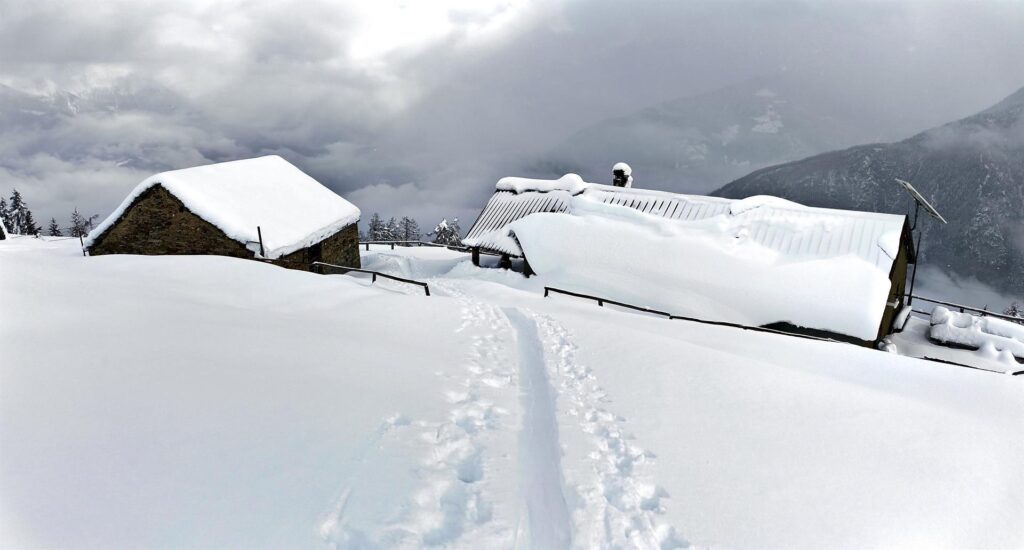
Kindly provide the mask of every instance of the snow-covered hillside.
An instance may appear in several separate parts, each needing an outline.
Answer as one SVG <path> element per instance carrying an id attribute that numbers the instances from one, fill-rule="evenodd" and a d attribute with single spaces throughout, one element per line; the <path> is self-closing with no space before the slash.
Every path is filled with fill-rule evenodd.
<path id="1" fill-rule="evenodd" d="M 262 263 L 214 257 L 82 257 L 75 242 L 15 238 L 0 244 L 0 545 L 8 547 L 455 547 L 494 548 L 723 546 L 728 547 L 1021 547 L 1024 540 L 1019 518 L 1024 489 L 1024 379 L 912 359 L 856 347 L 647 317 L 565 297 L 542 298 L 543 280 L 499 270 L 474 268 L 464 255 L 440 248 L 365 251 L 364 266 L 429 279 L 432 297 L 398 283 L 288 271 Z"/>
<path id="2" fill-rule="evenodd" d="M 815 206 L 881 212 L 906 213 L 912 203 L 904 189 L 894 181 L 899 178 L 911 181 L 950 223 L 945 224 L 922 222 L 922 266 L 930 266 L 964 279 L 975 278 L 1016 298 L 1024 295 L 1024 213 L 1024 87 L 989 108 L 978 113 L 922 132 L 899 142 L 862 145 L 756 171 L 717 190 L 714 195 L 736 198 L 767 194 Z"/>

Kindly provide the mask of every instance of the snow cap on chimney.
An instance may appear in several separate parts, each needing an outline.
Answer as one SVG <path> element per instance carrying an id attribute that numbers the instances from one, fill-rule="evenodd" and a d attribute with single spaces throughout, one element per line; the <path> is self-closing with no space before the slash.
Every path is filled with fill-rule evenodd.
<path id="1" fill-rule="evenodd" d="M 632 185 L 631 167 L 627 164 L 623 162 L 618 162 L 613 167 L 613 185 L 619 187 L 631 187 Z"/>

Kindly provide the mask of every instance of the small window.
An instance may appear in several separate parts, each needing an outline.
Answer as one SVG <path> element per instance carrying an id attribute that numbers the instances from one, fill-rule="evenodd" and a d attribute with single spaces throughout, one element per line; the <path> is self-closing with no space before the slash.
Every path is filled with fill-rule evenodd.
<path id="1" fill-rule="evenodd" d="M 322 261 L 322 246 L 320 242 L 309 247 L 308 252 L 309 263 L 315 262 Z"/>

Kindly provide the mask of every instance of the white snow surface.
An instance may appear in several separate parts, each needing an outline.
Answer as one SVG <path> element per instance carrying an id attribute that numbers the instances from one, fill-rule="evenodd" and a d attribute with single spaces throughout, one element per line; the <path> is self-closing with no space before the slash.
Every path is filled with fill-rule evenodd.
<path id="1" fill-rule="evenodd" d="M 942 306 L 936 306 L 932 313 L 930 322 L 931 326 L 929 334 L 935 341 L 966 346 L 973 348 L 992 348 L 996 353 L 1005 352 L 1012 357 L 1024 359 L 1024 325 L 993 317 L 973 315 L 969 313 L 952 311 Z"/>
<path id="2" fill-rule="evenodd" d="M 496 189 L 521 193 L 531 191 L 543 192 L 558 191 L 565 191 L 571 194 L 577 194 L 586 189 L 588 185 L 593 185 L 584 182 L 580 175 L 569 173 L 556 180 L 533 179 L 529 178 L 513 177 L 506 177 L 499 180 L 496 185 Z"/>
<path id="3" fill-rule="evenodd" d="M 791 209 L 807 209 L 804 205 L 778 197 L 766 195 L 757 195 L 749 197 L 731 201 L 730 206 L 730 213 L 734 215 L 738 215 L 753 209 L 766 206 L 773 207 Z"/>
<path id="4" fill-rule="evenodd" d="M 836 255 L 773 248 L 751 238 L 757 231 L 765 231 L 762 217 L 744 215 L 756 207 L 779 206 L 779 202 L 758 196 L 739 209 L 740 215 L 714 217 L 696 221 L 682 221 L 648 215 L 625 207 L 601 203 L 583 196 L 573 197 L 571 213 L 537 213 L 510 225 L 533 269 L 558 287 L 686 316 L 758 326 L 779 322 L 834 332 L 866 340 L 875 340 L 889 291 L 888 266 L 874 263 L 851 251 L 841 249 Z M 789 215 L 781 208 L 770 216 L 772 230 L 792 242 L 800 241 L 800 232 L 821 231 L 823 220 Z"/>
<path id="5" fill-rule="evenodd" d="M 192 212 L 221 229 L 228 237 L 245 244 L 259 241 L 257 227 L 261 228 L 266 258 L 274 259 L 316 243 L 360 219 L 359 209 L 279 156 L 271 155 L 262 157 L 214 164 L 159 173 L 146 179 L 133 190 L 117 209 L 90 233 L 85 242 L 87 247 L 116 222 L 142 193 L 153 186 L 160 185 L 185 204 Z"/>
<path id="6" fill-rule="evenodd" d="M 0 546 L 23 548 L 284 548 L 520 548 L 671 548 L 683 546 L 741 548 L 1015 548 L 1024 546 L 1019 510 L 1024 493 L 1024 385 L 1022 379 L 903 357 L 863 348 L 656 318 L 562 296 L 542 297 L 547 278 L 473 267 L 466 255 L 444 249 L 374 247 L 362 264 L 430 282 L 431 298 L 417 287 L 350 276 L 320 276 L 227 257 L 82 256 L 75 240 L 24 239 L 0 241 Z"/>
<path id="7" fill-rule="evenodd" d="M 887 336 L 882 345 L 891 346 L 890 350 L 903 356 L 942 360 L 993 372 L 1010 374 L 1024 370 L 1024 366 L 1017 362 L 1009 351 L 999 351 L 993 345 L 985 344 L 975 349 L 965 349 L 961 347 L 953 347 L 934 341 L 930 335 L 931 326 L 928 319 L 911 315 L 907 318 L 902 331 Z"/>

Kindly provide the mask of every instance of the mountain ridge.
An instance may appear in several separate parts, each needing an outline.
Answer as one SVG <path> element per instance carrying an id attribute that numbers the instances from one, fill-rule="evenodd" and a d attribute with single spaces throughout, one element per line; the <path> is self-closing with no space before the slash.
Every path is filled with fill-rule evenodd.
<path id="1" fill-rule="evenodd" d="M 672 192 L 707 193 L 754 170 L 866 142 L 901 139 L 938 122 L 904 105 L 871 103 L 857 91 L 827 78 L 785 74 L 754 78 L 711 91 L 677 98 L 604 120 L 578 130 L 529 168 L 527 175 L 553 178 L 572 171 L 591 181 L 607 180 L 612 163 L 625 160 L 638 169 L 634 174 L 638 186 L 654 182 Z"/>
<path id="2" fill-rule="evenodd" d="M 994 105 L 973 115 L 926 130 L 901 141 L 859 145 L 757 170 L 716 190 L 711 194 L 735 199 L 764 193 L 815 206 L 897 213 L 907 213 L 911 203 L 905 192 L 895 182 L 896 178 L 908 180 L 950 221 L 946 227 L 925 220 L 919 224 L 924 236 L 921 258 L 923 264 L 936 266 L 963 276 L 971 276 L 1006 291 L 1024 292 L 1024 87 Z"/>

